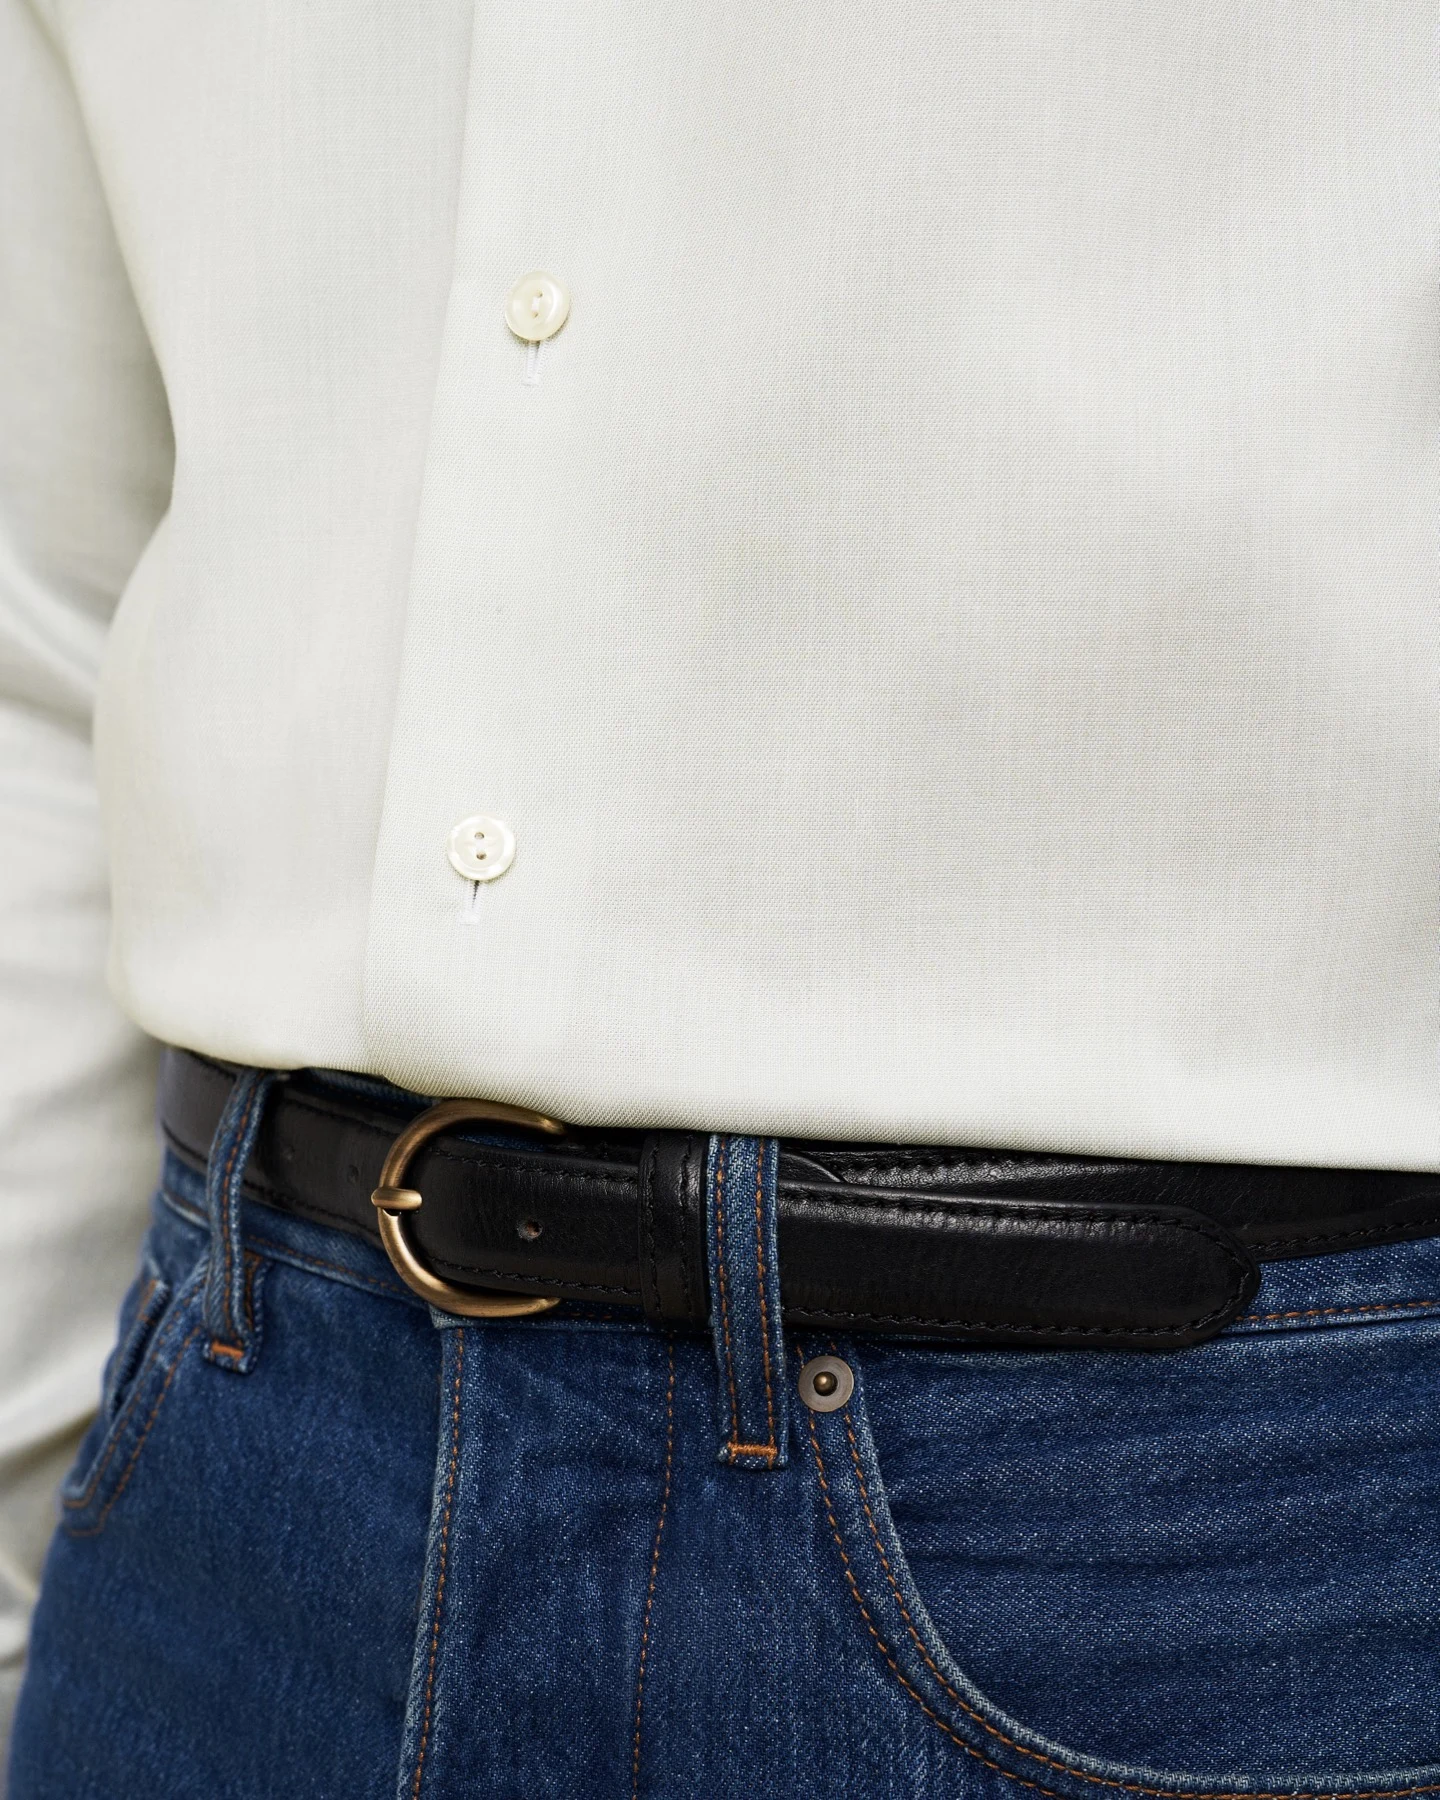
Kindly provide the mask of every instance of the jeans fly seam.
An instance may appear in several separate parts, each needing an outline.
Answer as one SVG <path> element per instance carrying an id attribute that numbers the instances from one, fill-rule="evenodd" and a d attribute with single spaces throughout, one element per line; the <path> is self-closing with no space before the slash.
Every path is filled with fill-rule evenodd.
<path id="1" fill-rule="evenodd" d="M 1386 1789 L 1335 1788 L 1315 1791 L 1210 1790 L 1165 1788 L 1095 1774 L 1028 1748 L 999 1730 L 957 1694 L 941 1674 L 917 1633 L 899 1590 L 870 1507 L 848 1406 L 843 1416 L 864 1508 L 892 1593 L 926 1665 L 945 1692 L 970 1719 L 1007 1748 L 1059 1773 L 1111 1789 L 1148 1796 L 1152 1800 L 1393 1800 L 1440 1791 L 1440 1782 Z M 1057 1800 L 1063 1797 L 992 1760 L 958 1734 L 925 1700 L 906 1678 L 874 1624 L 858 1586 L 834 1510 L 813 1413 L 808 1422 L 818 1477 L 824 1494 L 827 1516 L 845 1568 L 846 1580 L 872 1636 L 893 1674 L 922 1710 L 948 1737 L 981 1763 L 1010 1780 Z"/>
<path id="2" fill-rule="evenodd" d="M 458 1457 L 465 1330 L 461 1327 L 456 1330 L 456 1364 L 452 1403 L 450 1454 L 440 1540 L 439 1561 L 426 1680 L 423 1720 L 411 1795 L 414 1800 L 420 1793 L 431 1725 L 433 1691 L 448 1561 L 448 1545 Z"/>
<path id="3" fill-rule="evenodd" d="M 67 1535 L 77 1538 L 96 1536 L 102 1531 L 111 1511 L 125 1490 L 171 1386 L 189 1348 L 204 1327 L 197 1323 L 183 1342 L 175 1360 L 168 1372 L 138 1440 L 114 1491 L 106 1502 L 93 1526 L 67 1528 Z"/>
<path id="4" fill-rule="evenodd" d="M 643 1703 L 652 1616 L 662 1539 L 670 1501 L 674 1438 L 674 1396 L 676 1369 L 674 1343 L 667 1343 L 668 1373 L 666 1400 L 666 1448 L 661 1499 L 651 1557 L 638 1663 L 632 1765 L 632 1800 L 638 1800 L 640 1785 Z"/>

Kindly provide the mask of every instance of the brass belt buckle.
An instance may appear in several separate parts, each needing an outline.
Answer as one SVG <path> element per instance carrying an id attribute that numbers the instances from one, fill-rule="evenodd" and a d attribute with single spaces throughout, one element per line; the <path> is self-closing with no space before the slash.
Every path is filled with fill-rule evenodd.
<path id="1" fill-rule="evenodd" d="M 435 1275 L 421 1262 L 410 1242 L 404 1220 L 405 1214 L 421 1209 L 422 1193 L 402 1185 L 406 1170 L 416 1151 L 432 1138 L 462 1123 L 484 1121 L 524 1126 L 553 1136 L 564 1135 L 564 1124 L 528 1109 L 482 1100 L 452 1099 L 436 1104 L 408 1124 L 396 1138 L 388 1151 L 372 1201 L 378 1212 L 381 1240 L 398 1274 L 410 1289 L 443 1311 L 467 1317 L 510 1318 L 541 1314 L 559 1305 L 559 1299 L 461 1288 Z"/>

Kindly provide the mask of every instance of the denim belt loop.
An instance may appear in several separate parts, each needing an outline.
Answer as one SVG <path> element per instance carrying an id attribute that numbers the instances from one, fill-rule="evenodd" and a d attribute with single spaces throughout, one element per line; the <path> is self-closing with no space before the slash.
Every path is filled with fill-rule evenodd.
<path id="1" fill-rule="evenodd" d="M 716 1134 L 709 1139 L 706 1174 L 706 1219 L 711 1325 L 718 1375 L 721 1444 L 718 1460 L 738 1469 L 767 1470 L 783 1467 L 788 1459 L 787 1387 L 781 1312 L 777 1227 L 778 1140 Z"/>
<path id="2" fill-rule="evenodd" d="M 244 1172 L 259 1131 L 268 1094 L 282 1076 L 276 1072 L 247 1068 L 239 1072 L 216 1129 L 206 1170 L 206 1206 L 210 1237 L 204 1308 L 207 1360 L 238 1373 L 248 1373 L 254 1364 L 260 1337 L 258 1304 L 259 1258 L 244 1254 L 242 1216 Z"/>

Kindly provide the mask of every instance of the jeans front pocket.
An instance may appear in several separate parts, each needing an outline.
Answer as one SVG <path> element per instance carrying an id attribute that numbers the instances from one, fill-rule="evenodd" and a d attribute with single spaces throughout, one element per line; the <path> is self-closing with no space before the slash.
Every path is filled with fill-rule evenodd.
<path id="1" fill-rule="evenodd" d="M 148 1248 L 143 1257 L 141 1270 L 122 1304 L 116 1343 L 104 1372 L 99 1417 L 107 1428 L 116 1418 L 141 1370 L 146 1353 L 169 1306 L 173 1290 Z"/>
<path id="2" fill-rule="evenodd" d="M 999 1772 L 1066 1796 L 1106 1788 L 1152 1795 L 1412 1793 L 1440 1788 L 1440 1322 L 1415 1298 L 1399 1306 L 1293 1308 L 1294 1328 L 1261 1325 L 1179 1354 L 972 1352 L 852 1343 L 839 1346 L 858 1376 L 850 1406 L 806 1420 L 839 1572 L 893 1678 L 956 1746 Z"/>
<path id="3" fill-rule="evenodd" d="M 133 1477 L 163 1408 L 203 1332 L 203 1261 L 176 1287 L 172 1287 L 149 1257 L 122 1308 L 119 1340 L 107 1366 L 100 1409 L 61 1488 L 61 1528 L 70 1536 L 97 1536 Z"/>

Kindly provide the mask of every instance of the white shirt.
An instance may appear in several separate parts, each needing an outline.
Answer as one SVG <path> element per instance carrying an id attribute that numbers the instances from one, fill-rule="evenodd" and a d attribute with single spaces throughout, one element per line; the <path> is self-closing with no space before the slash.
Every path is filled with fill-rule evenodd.
<path id="1" fill-rule="evenodd" d="M 1171 1157 L 1440 1169 L 1437 1000 L 1437 115 L 1431 0 L 1260 0 L 1193 8 L 1134 1 L 560 0 L 542 8 L 460 0 L 5 0 L 0 59 L 0 654 L 4 660 L 4 1230 L 19 1243 L 56 1228 L 29 1292 L 72 1291 L 102 1217 L 130 1216 L 148 1159 L 141 1053 L 100 992 L 104 866 L 83 753 L 96 678 L 116 1000 L 144 1033 L 253 1063 L 363 1068 L 432 1094 L 486 1094 L 576 1121 L 971 1143 Z M 568 291 L 569 318 L 537 351 L 506 325 L 506 296 L 534 270 Z M 452 828 L 479 814 L 514 834 L 511 866 L 481 883 L 451 865 Z M 57 1378 L 25 1296 L 11 1367 L 27 1394 Z M 84 1410 L 90 1373 L 54 1408 Z"/>

